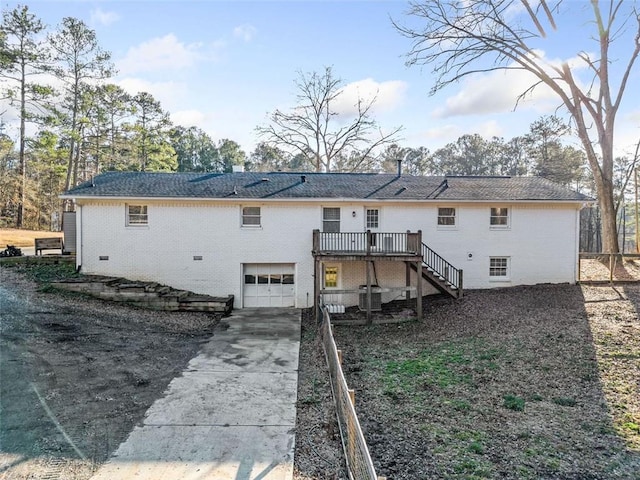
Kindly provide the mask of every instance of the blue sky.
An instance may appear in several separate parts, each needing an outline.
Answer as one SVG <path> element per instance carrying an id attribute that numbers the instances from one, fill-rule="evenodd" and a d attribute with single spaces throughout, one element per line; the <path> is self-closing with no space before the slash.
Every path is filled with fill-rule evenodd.
<path id="1" fill-rule="evenodd" d="M 81 19 L 96 31 L 100 45 L 111 52 L 119 74 L 112 80 L 132 93 L 147 91 L 155 96 L 177 124 L 200 126 L 215 139 L 229 138 L 238 142 L 249 153 L 257 142 L 255 127 L 266 122 L 266 114 L 277 108 L 286 109 L 295 104 L 294 80 L 299 72 L 321 71 L 329 65 L 346 86 L 344 103 L 355 100 L 357 91 L 367 96 L 377 92 L 378 102 L 374 114 L 383 130 L 403 125 L 402 144 L 434 150 L 466 133 L 479 133 L 487 137 L 495 135 L 510 138 L 527 132 L 529 124 L 542 115 L 555 113 L 559 102 L 546 90 L 538 89 L 531 99 L 514 110 L 516 96 L 528 86 L 530 79 L 521 74 L 500 72 L 472 77 L 431 97 L 427 94 L 432 84 L 430 67 L 407 67 L 404 62 L 411 43 L 393 28 L 390 18 L 400 22 L 410 21 L 406 15 L 408 3 L 404 1 L 205 1 L 79 1 L 36 0 L 27 3 L 32 11 L 53 29 L 66 15 Z M 568 3 L 571 14 L 559 33 L 539 45 L 547 59 L 573 59 L 578 52 L 595 48 L 585 18 L 587 1 L 573 0 Z M 636 68 L 628 86 L 626 105 L 618 117 L 618 153 L 628 152 L 640 136 L 640 105 L 635 98 L 640 90 L 640 68 Z M 3 8 L 13 8 L 18 2 L 3 2 Z"/>

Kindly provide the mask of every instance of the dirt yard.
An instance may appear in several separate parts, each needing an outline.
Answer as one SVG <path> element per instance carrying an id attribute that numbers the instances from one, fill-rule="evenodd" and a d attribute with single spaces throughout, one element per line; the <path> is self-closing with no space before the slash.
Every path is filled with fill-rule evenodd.
<path id="1" fill-rule="evenodd" d="M 0 480 L 42 479 L 81 480 L 89 478 L 98 465 L 106 460 L 140 420 L 151 403 L 163 393 L 171 379 L 178 375 L 212 333 L 218 319 L 210 315 L 144 311 L 75 295 L 38 292 L 39 286 L 12 268 L 0 267 Z"/>
<path id="2" fill-rule="evenodd" d="M 423 321 L 383 326 L 334 328 L 350 386 L 356 389 L 356 406 L 379 474 L 390 479 L 548 479 L 579 480 L 640 479 L 640 454 L 640 285 L 616 286 L 537 286 L 467 293 L 461 301 L 429 298 Z M 47 479 L 86 480 L 115 449 L 214 331 L 218 319 L 204 314 L 150 312 L 79 296 L 50 292 L 13 268 L 1 267 L 0 280 L 0 480 Z M 324 360 L 313 321 L 304 315 L 301 347 L 294 479 L 299 480 L 344 480 L 346 476 Z M 55 267 L 43 267 L 42 280 L 55 275 Z"/>
<path id="3" fill-rule="evenodd" d="M 343 350 L 345 371 L 349 385 L 356 390 L 356 408 L 378 472 L 390 480 L 431 478 L 436 479 L 640 479 L 640 459 L 640 285 L 611 286 L 540 286 L 468 292 L 458 301 L 441 298 L 428 300 L 424 320 L 405 324 L 364 327 L 335 326 L 336 343 Z"/>

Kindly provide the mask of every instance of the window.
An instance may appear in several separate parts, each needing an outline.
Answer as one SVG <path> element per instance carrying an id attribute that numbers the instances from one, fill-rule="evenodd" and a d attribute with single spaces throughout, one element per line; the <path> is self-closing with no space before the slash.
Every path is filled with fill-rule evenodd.
<path id="1" fill-rule="evenodd" d="M 438 210 L 438 220 L 437 222 L 438 226 L 456 226 L 456 209 L 449 207 L 439 207 Z"/>
<path id="2" fill-rule="evenodd" d="M 369 229 L 377 229 L 379 226 L 379 210 L 377 209 L 367 209 L 366 212 L 366 228 Z"/>
<path id="3" fill-rule="evenodd" d="M 147 205 L 127 205 L 127 225 L 148 225 L 148 214 Z"/>
<path id="4" fill-rule="evenodd" d="M 504 207 L 492 207 L 490 210 L 490 227 L 502 227 L 504 228 L 509 226 L 509 221 L 508 208 Z"/>
<path id="5" fill-rule="evenodd" d="M 336 233 L 340 232 L 340 208 L 323 208 L 323 232 Z"/>
<path id="6" fill-rule="evenodd" d="M 325 266 L 324 271 L 324 288 L 338 288 L 338 280 L 339 268 L 336 266 Z"/>
<path id="7" fill-rule="evenodd" d="M 490 278 L 497 280 L 506 279 L 509 277 L 509 257 L 491 257 L 490 259 L 489 274 Z"/>
<path id="8" fill-rule="evenodd" d="M 261 207 L 242 207 L 242 226 L 249 227 L 259 227 L 261 224 Z"/>

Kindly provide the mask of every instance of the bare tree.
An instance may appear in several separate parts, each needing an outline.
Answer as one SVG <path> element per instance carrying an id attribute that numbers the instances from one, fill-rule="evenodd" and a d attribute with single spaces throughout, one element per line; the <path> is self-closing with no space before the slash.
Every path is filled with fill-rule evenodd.
<path id="1" fill-rule="evenodd" d="M 358 98 L 355 108 L 355 115 L 350 119 L 336 111 L 336 104 L 340 96 L 344 94 L 342 81 L 334 77 L 331 67 L 326 67 L 323 73 L 314 72 L 307 74 L 300 72 L 295 84 L 298 91 L 297 97 L 298 103 L 289 113 L 277 110 L 270 115 L 271 125 L 258 127 L 257 131 L 267 144 L 290 151 L 294 155 L 298 153 L 308 158 L 318 171 L 331 172 L 335 160 L 349 158 L 348 169 L 355 170 L 364 162 L 371 158 L 372 152 L 385 145 L 397 141 L 397 135 L 402 127 L 396 128 L 385 134 L 372 117 L 372 110 L 377 98 L 367 99 Z"/>
<path id="2" fill-rule="evenodd" d="M 499 70 L 524 70 L 534 75 L 535 80 L 518 100 L 540 85 L 546 85 L 558 96 L 572 117 L 593 174 L 602 215 L 603 249 L 609 253 L 619 253 L 616 231 L 613 184 L 614 144 L 614 130 L 615 122 L 631 72 L 640 52 L 640 17 L 633 1 L 611 0 L 601 5 L 598 0 L 590 0 L 592 37 L 597 43 L 596 53 L 590 54 L 586 45 L 577 54 L 592 75 L 591 81 L 584 83 L 578 80 L 575 74 L 575 67 L 566 62 L 558 64 L 546 61 L 534 46 L 537 40 L 546 36 L 547 29 L 557 30 L 567 10 L 576 9 L 576 4 L 559 0 L 540 0 L 534 3 L 527 0 L 449 0 L 425 1 L 412 3 L 409 14 L 425 24 L 420 28 L 394 24 L 398 30 L 413 41 L 408 64 L 431 65 L 435 79 L 432 93 L 471 74 Z M 610 75 L 610 47 L 613 42 L 625 40 L 626 29 L 634 29 L 619 79 L 614 86 L 614 77 Z"/>

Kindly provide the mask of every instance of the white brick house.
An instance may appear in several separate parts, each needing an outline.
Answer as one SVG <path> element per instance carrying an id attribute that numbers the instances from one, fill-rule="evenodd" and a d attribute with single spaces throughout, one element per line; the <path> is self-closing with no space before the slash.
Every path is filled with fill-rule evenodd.
<path id="1" fill-rule="evenodd" d="M 589 198 L 537 177 L 419 177 L 387 174 L 249 173 L 222 174 L 111 172 L 70 190 L 62 196 L 76 201 L 77 265 L 85 273 L 149 280 L 200 293 L 219 296 L 234 294 L 236 308 L 260 306 L 312 306 L 316 294 L 323 293 L 328 302 L 346 305 L 357 305 L 362 285 L 380 285 L 383 303 L 421 291 L 425 294 L 436 292 L 428 277 L 435 267 L 445 289 L 456 296 L 462 292 L 462 274 L 458 280 L 458 269 L 464 271 L 464 289 L 474 289 L 526 284 L 576 282 L 580 209 Z M 444 259 L 433 257 L 432 249 Z"/>

